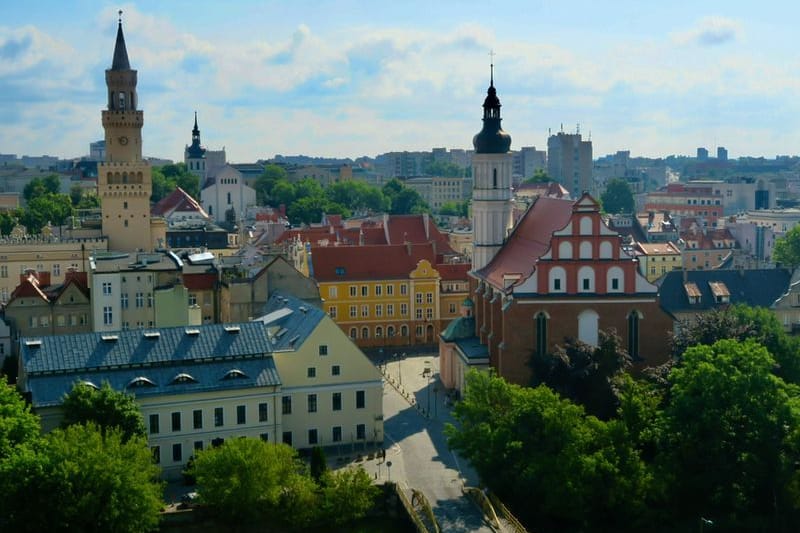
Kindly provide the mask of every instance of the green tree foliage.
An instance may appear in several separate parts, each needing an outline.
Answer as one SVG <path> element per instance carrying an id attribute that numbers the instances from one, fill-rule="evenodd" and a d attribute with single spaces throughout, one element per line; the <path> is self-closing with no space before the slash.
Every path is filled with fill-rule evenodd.
<path id="1" fill-rule="evenodd" d="M 388 210 L 389 204 L 387 200 L 380 189 L 371 186 L 363 182 L 354 180 L 349 180 L 335 183 L 325 189 L 325 193 L 329 201 L 340 205 L 352 210 L 360 210 L 364 209 L 374 212 L 383 212 Z"/>
<path id="2" fill-rule="evenodd" d="M 91 423 L 87 425 L 75 425 L 53 431 L 47 437 L 46 453 L 51 471 L 47 473 L 49 479 L 57 484 L 57 492 L 49 496 L 47 501 L 41 501 L 42 507 L 47 509 L 55 529 L 74 531 L 150 532 L 157 526 L 162 505 L 162 485 L 159 481 L 160 469 L 154 464 L 145 439 L 140 437 L 125 439 L 122 433 L 114 429 L 103 431 Z"/>
<path id="3" fill-rule="evenodd" d="M 462 202 L 446 202 L 442 204 L 439 210 L 439 214 L 445 216 L 450 216 L 469 217 L 469 207 L 470 201 L 466 200 Z"/>
<path id="4" fill-rule="evenodd" d="M 605 191 L 601 195 L 601 202 L 605 212 L 612 214 L 624 213 L 628 214 L 634 212 L 635 208 L 635 203 L 632 189 L 626 180 L 619 178 L 614 178 L 607 183 Z"/>
<path id="5" fill-rule="evenodd" d="M 564 346 L 557 346 L 553 354 L 538 355 L 534 354 L 532 360 L 534 385 L 544 384 L 566 397 L 582 405 L 589 413 L 604 419 L 609 419 L 615 414 L 618 406 L 617 383 L 626 370 L 631 367 L 632 362 L 620 339 L 614 331 L 609 332 L 599 331 L 599 346 L 593 347 L 575 339 L 568 339 Z"/>
<path id="6" fill-rule="evenodd" d="M 4 236 L 9 235 L 18 221 L 19 210 L 15 210 L 8 212 L 0 212 L 0 234 Z"/>
<path id="7" fill-rule="evenodd" d="M 73 214 L 73 206 L 69 195 L 47 192 L 31 199 L 20 215 L 20 222 L 25 225 L 29 232 L 35 234 L 40 232 L 43 227 L 49 223 L 57 226 L 65 223 Z"/>
<path id="8" fill-rule="evenodd" d="M 60 180 L 58 176 L 54 174 L 51 174 L 42 178 L 34 178 L 26 184 L 23 190 L 23 196 L 27 203 L 36 198 L 49 194 L 60 194 Z"/>
<path id="9" fill-rule="evenodd" d="M 133 396 L 113 389 L 107 382 L 103 383 L 99 389 L 84 383 L 77 382 L 69 393 L 65 395 L 62 403 L 63 417 L 62 426 L 66 427 L 75 424 L 95 423 L 103 430 L 114 428 L 120 429 L 125 441 L 135 437 L 146 437 L 146 432 L 142 416 Z"/>
<path id="10" fill-rule="evenodd" d="M 261 205 L 272 205 L 277 206 L 272 199 L 272 188 L 279 182 L 288 180 L 288 175 L 285 169 L 281 166 L 273 164 L 265 165 L 264 172 L 257 179 L 254 185 L 257 195 L 257 202 Z"/>
<path id="11" fill-rule="evenodd" d="M 800 344 L 797 339 L 786 334 L 777 318 L 769 309 L 751 307 L 741 304 L 725 309 L 719 309 L 697 315 L 693 320 L 681 322 L 671 340 L 673 356 L 679 358 L 690 347 L 697 345 L 711 345 L 720 340 L 727 339 L 735 339 L 741 341 L 752 339 L 767 348 L 778 364 L 775 372 L 788 382 L 800 384 L 800 355 L 798 351 Z"/>
<path id="12" fill-rule="evenodd" d="M 650 480 L 648 470 L 633 447 L 623 425 L 616 421 L 606 423 L 585 414 L 581 407 L 559 397 L 547 387 L 525 388 L 510 384 L 499 378 L 473 371 L 467 376 L 466 394 L 454 411 L 458 426 L 447 425 L 448 444 L 471 462 L 483 480 L 506 501 L 533 531 L 589 531 L 593 524 L 601 524 L 610 532 L 621 526 L 635 527 Z"/>
<path id="13" fill-rule="evenodd" d="M 414 190 L 405 186 L 399 179 L 395 178 L 384 185 L 382 192 L 388 198 L 390 206 L 389 210 L 390 214 L 409 214 L 420 213 L 429 211 L 429 208 L 420 195 Z"/>
<path id="14" fill-rule="evenodd" d="M 327 459 L 323 449 L 316 445 L 312 450 L 310 464 L 310 474 L 318 483 L 321 478 L 328 470 Z"/>
<path id="15" fill-rule="evenodd" d="M 532 177 L 523 180 L 522 184 L 545 183 L 547 183 L 554 180 L 550 177 L 544 169 L 536 169 Z"/>
<path id="16" fill-rule="evenodd" d="M 71 187 L 69 194 L 73 207 L 77 209 L 90 209 L 100 207 L 100 203 L 97 194 L 86 189 L 77 184 Z"/>
<path id="17" fill-rule="evenodd" d="M 0 376 L 0 462 L 13 454 L 15 449 L 38 438 L 40 429 L 38 417 L 31 413 L 30 409 L 16 389 L 6 381 L 5 377 Z"/>
<path id="18" fill-rule="evenodd" d="M 159 167 L 152 168 L 152 187 L 151 202 L 157 202 L 174 191 L 178 187 L 182 188 L 184 191 L 197 200 L 200 198 L 200 184 L 199 177 L 191 173 L 184 162 L 175 164 L 169 164 Z"/>
<path id="19" fill-rule="evenodd" d="M 323 521 L 341 525 L 351 522 L 363 517 L 373 506 L 380 491 L 373 483 L 368 473 L 362 468 L 346 468 L 335 471 L 325 471 L 321 478 L 322 487 L 321 491 L 320 514 Z"/>
<path id="20" fill-rule="evenodd" d="M 800 458 L 798 435 L 800 414 L 796 391 L 772 373 L 774 361 L 765 348 L 752 341 L 721 340 L 711 346 L 697 346 L 686 350 L 682 363 L 670 373 L 670 401 L 664 412 L 666 449 L 663 473 L 671 482 L 671 509 L 691 523 L 701 516 L 712 520 L 721 531 L 747 530 L 790 531 L 798 518 L 798 479 L 797 465 Z"/>
<path id="21" fill-rule="evenodd" d="M 800 266 L 800 226 L 796 226 L 785 233 L 783 237 L 778 238 L 775 243 L 772 260 L 775 262 L 792 268 Z"/>
<path id="22" fill-rule="evenodd" d="M 431 176 L 446 177 L 461 177 L 465 174 L 465 169 L 456 164 L 443 161 L 430 161 L 425 165 L 423 170 L 424 174 Z"/>

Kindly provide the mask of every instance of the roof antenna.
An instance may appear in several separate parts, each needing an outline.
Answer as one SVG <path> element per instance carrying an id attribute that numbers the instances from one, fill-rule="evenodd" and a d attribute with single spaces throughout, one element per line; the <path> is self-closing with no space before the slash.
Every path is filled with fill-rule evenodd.
<path id="1" fill-rule="evenodd" d="M 493 57 L 496 55 L 492 49 L 489 53 L 490 59 L 490 86 L 494 87 L 493 86 Z"/>

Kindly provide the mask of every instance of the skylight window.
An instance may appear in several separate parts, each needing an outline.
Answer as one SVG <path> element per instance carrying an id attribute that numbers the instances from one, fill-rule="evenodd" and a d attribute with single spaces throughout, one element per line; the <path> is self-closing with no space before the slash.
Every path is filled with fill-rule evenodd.
<path id="1" fill-rule="evenodd" d="M 197 383 L 197 381 L 194 377 L 187 373 L 179 373 L 171 380 L 171 384 L 180 384 Z"/>
<path id="2" fill-rule="evenodd" d="M 142 376 L 139 376 L 132 379 L 127 385 L 128 388 L 153 387 L 157 386 L 153 381 L 146 377 Z"/>
<path id="3" fill-rule="evenodd" d="M 228 371 L 223 377 L 224 380 L 237 379 L 247 378 L 248 376 L 242 371 L 235 368 Z"/>

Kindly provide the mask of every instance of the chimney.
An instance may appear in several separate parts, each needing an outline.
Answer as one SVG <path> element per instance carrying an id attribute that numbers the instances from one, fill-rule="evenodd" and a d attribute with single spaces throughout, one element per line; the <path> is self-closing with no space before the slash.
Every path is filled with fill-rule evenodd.
<path id="1" fill-rule="evenodd" d="M 426 211 L 426 213 L 423 213 L 423 221 L 426 239 L 426 240 L 430 239 L 430 227 L 429 229 L 430 219 L 429 215 Z"/>

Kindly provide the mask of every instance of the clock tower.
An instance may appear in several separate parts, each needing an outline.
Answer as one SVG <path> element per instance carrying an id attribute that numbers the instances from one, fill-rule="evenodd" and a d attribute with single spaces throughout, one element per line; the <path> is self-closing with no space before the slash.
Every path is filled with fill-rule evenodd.
<path id="1" fill-rule="evenodd" d="M 143 113 L 138 107 L 137 86 L 137 71 L 130 68 L 120 17 L 111 69 L 105 71 L 108 98 L 107 109 L 102 111 L 102 124 L 105 131 L 106 160 L 98 165 L 98 195 L 101 201 L 102 231 L 108 239 L 109 251 L 148 251 L 154 248 L 153 236 L 151 231 L 150 200 L 152 189 L 152 179 L 150 163 L 142 159 L 142 141 Z"/>

